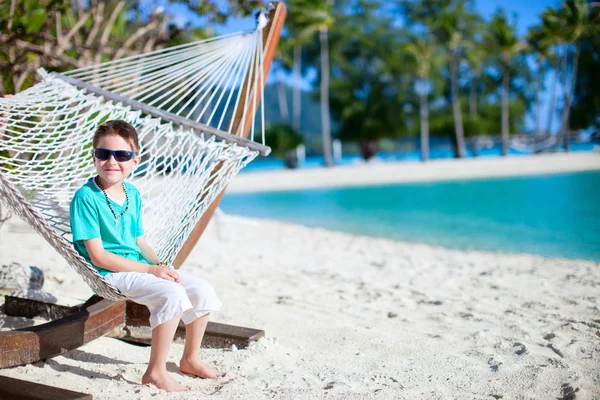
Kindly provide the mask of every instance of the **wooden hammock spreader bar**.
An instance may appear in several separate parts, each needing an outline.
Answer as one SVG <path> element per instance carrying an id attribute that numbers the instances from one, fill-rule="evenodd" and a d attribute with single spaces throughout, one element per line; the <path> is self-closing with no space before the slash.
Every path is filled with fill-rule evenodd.
<path id="1" fill-rule="evenodd" d="M 135 110 L 141 111 L 145 114 L 160 118 L 164 121 L 168 122 L 172 122 L 180 126 L 194 129 L 195 131 L 203 133 L 209 136 L 214 136 L 228 143 L 235 143 L 239 145 L 259 152 L 261 155 L 266 156 L 270 154 L 272 148 L 239 136 L 230 134 L 226 132 L 180 116 L 164 110 L 128 98 L 97 87 L 72 77 L 66 76 L 60 73 L 54 72 L 54 76 L 76 87 L 103 97 L 108 100 L 124 104 Z"/>
<path id="2" fill-rule="evenodd" d="M 113 302 L 93 295 L 86 303 L 78 307 L 73 307 L 10 296 L 5 296 L 4 313 L 10 316 L 32 318 L 37 317 L 57 319 L 41 325 L 4 332 L 0 332 L 0 368 L 22 365 L 50 358 L 67 352 L 83 345 L 101 336 L 106 335 L 130 342 L 151 344 L 151 331 L 149 327 L 149 311 L 147 307 L 130 301 Z M 265 331 L 212 322 L 208 322 L 202 346 L 212 348 L 226 348 L 235 345 L 239 348 L 245 348 L 252 342 L 264 336 Z M 182 322 L 177 330 L 176 338 L 185 338 L 185 327 Z M 114 329 L 123 327 L 136 329 Z"/>
<path id="3" fill-rule="evenodd" d="M 268 16 L 269 22 L 263 31 L 263 43 L 264 53 L 263 72 L 265 79 L 261 82 L 253 82 L 250 76 L 246 76 L 241 92 L 243 96 L 249 90 L 248 102 L 244 119 L 244 107 L 239 107 L 234 118 L 233 132 L 240 132 L 241 137 L 247 137 L 252 121 L 253 116 L 259 107 L 262 89 L 260 85 L 264 85 L 273 59 L 275 54 L 281 31 L 283 27 L 287 13 L 286 5 L 282 2 L 273 2 L 271 11 Z M 183 263 L 192 250 L 207 226 L 219 204 L 225 190 L 224 188 L 205 211 L 179 252 L 173 262 L 174 268 L 179 268 Z"/>

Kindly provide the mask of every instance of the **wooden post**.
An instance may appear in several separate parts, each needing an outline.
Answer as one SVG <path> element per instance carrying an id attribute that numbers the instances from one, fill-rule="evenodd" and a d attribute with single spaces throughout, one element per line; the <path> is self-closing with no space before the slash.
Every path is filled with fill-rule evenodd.
<path id="1" fill-rule="evenodd" d="M 241 94 L 245 99 L 245 94 L 249 89 L 248 103 L 246 107 L 239 107 L 234 118 L 234 122 L 232 132 L 236 133 L 239 132 L 241 137 L 246 138 L 252 123 L 252 119 L 260 104 L 262 88 L 260 84 L 264 85 L 264 81 L 255 83 L 249 73 L 242 88 Z M 277 45 L 287 12 L 284 2 L 276 2 L 268 17 L 270 22 L 265 28 L 263 32 L 264 64 L 264 73 L 265 81 L 275 54 Z M 217 208 L 224 193 L 224 188 L 206 210 L 177 255 L 173 262 L 174 268 L 179 268 L 189 255 L 205 229 Z M 247 110 L 244 120 L 243 112 L 244 108 Z"/>

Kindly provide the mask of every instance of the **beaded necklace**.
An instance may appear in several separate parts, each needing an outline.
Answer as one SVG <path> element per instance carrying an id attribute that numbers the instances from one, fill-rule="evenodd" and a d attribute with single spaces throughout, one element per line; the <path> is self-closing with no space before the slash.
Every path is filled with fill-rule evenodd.
<path id="1" fill-rule="evenodd" d="M 123 189 L 125 196 L 125 198 L 126 206 L 124 210 L 121 214 L 117 216 L 117 215 L 110 203 L 109 197 L 108 196 L 104 188 L 100 182 L 98 178 L 98 176 L 97 175 L 94 179 L 96 183 L 103 193 L 105 197 L 108 206 L 110 210 L 114 217 L 115 224 L 117 224 L 118 220 L 128 211 L 129 205 L 129 200 L 127 191 L 125 186 L 123 182 L 122 183 Z"/>

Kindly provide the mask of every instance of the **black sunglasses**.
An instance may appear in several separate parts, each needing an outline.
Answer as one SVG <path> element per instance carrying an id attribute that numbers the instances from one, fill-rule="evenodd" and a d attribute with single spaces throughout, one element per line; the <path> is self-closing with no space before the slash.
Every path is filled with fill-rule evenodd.
<path id="1" fill-rule="evenodd" d="M 111 154 L 117 162 L 125 162 L 129 161 L 135 157 L 135 153 L 130 151 L 124 150 L 112 150 L 101 148 L 94 149 L 94 154 L 97 159 L 104 161 L 109 159 Z"/>

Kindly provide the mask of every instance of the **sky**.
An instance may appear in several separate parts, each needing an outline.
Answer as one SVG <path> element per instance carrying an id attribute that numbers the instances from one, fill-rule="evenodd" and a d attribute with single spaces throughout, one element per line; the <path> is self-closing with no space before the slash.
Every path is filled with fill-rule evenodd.
<path id="1" fill-rule="evenodd" d="M 475 5 L 476 8 L 488 21 L 500 4 L 511 18 L 513 13 L 517 13 L 517 26 L 519 35 L 523 35 L 527 32 L 528 28 L 539 23 L 542 11 L 549 7 L 558 7 L 561 1 L 541 0 L 503 0 L 503 2 L 487 0 L 476 0 Z"/>
<path id="2" fill-rule="evenodd" d="M 501 1 L 483 0 L 475 0 L 475 7 L 488 22 L 496 10 L 501 6 L 512 21 L 515 14 L 518 33 L 522 38 L 530 27 L 539 23 L 541 14 L 547 7 L 557 7 L 561 4 L 559 0 L 505 0 Z M 225 25 L 215 27 L 215 33 L 224 34 L 242 30 L 249 30 L 254 29 L 256 25 L 253 17 L 246 18 L 230 18 Z M 185 5 L 169 4 L 167 8 L 175 23 L 182 25 L 188 22 L 194 24 L 205 25 L 206 21 L 202 19 L 192 17 L 185 11 Z M 543 122 L 549 112 L 550 101 L 548 93 L 544 92 L 541 97 Z M 534 115 L 530 112 L 526 117 L 526 130 L 532 130 L 535 126 Z M 304 89 L 309 89 L 311 86 L 309 82 L 314 79 L 315 73 L 308 75 L 299 85 Z M 291 78 L 280 73 L 275 76 L 291 85 L 297 84 Z M 149 7 L 167 3 L 162 0 L 148 0 Z M 546 74 L 544 86 L 549 87 L 553 78 L 552 74 Z M 555 116 L 553 124 L 553 131 L 557 132 L 560 122 L 559 118 Z M 228 4 L 226 0 L 220 0 L 224 5 Z M 560 96 L 560 91 L 556 92 Z"/>

